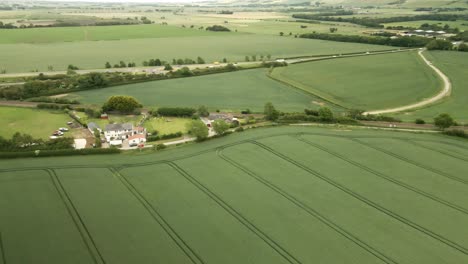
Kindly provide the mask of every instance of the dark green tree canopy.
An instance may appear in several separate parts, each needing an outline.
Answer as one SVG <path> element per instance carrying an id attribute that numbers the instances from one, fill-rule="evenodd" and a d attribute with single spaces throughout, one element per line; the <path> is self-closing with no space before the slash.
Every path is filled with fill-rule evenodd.
<path id="1" fill-rule="evenodd" d="M 118 95 L 116 96 L 111 96 L 108 100 L 103 106 L 103 111 L 107 112 L 110 111 L 116 111 L 122 113 L 131 113 L 135 111 L 138 107 L 139 108 L 143 106 L 134 98 L 130 96 L 124 96 Z"/>

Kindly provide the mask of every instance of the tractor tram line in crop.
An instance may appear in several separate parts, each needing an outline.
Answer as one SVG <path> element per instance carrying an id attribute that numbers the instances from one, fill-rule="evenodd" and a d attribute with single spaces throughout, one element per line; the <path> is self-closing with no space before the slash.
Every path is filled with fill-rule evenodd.
<path id="1" fill-rule="evenodd" d="M 363 145 L 396 158 L 404 162 L 435 173 L 450 180 L 463 184 L 468 184 L 466 180 L 454 176 L 416 162 L 391 152 L 369 144 L 359 139 L 374 138 L 396 139 L 405 142 L 414 143 L 414 138 L 396 137 L 330 135 L 323 133 L 315 133 L 301 132 L 299 133 L 277 133 L 272 135 L 255 137 L 251 139 L 238 141 L 187 155 L 179 156 L 172 159 L 149 162 L 116 165 L 70 165 L 35 168 L 0 169 L 0 173 L 41 170 L 46 171 L 68 211 L 70 217 L 73 221 L 95 263 L 106 263 L 95 242 L 91 233 L 87 228 L 85 221 L 80 214 L 55 171 L 57 169 L 69 169 L 92 168 L 108 169 L 144 207 L 191 261 L 193 264 L 206 263 L 201 255 L 192 248 L 155 207 L 129 180 L 126 176 L 119 173 L 123 169 L 133 167 L 140 167 L 161 164 L 168 165 L 199 190 L 209 197 L 239 222 L 267 244 L 289 263 L 302 263 L 299 259 L 274 240 L 270 236 L 212 190 L 198 180 L 176 162 L 209 153 L 215 152 L 218 157 L 257 181 L 267 188 L 273 191 L 291 203 L 315 218 L 328 227 L 385 263 L 397 264 L 397 261 L 340 226 L 329 218 L 308 205 L 281 187 L 257 174 L 247 167 L 224 154 L 224 150 L 237 146 L 251 144 L 308 173 L 380 212 L 468 256 L 468 249 L 463 245 L 424 227 L 402 215 L 390 210 L 323 174 L 257 140 L 272 138 L 280 136 L 287 136 L 309 146 L 325 152 L 339 159 L 388 182 L 464 214 L 468 216 L 468 210 L 416 187 L 398 180 L 393 177 L 377 171 L 302 137 L 306 135 L 311 136 L 325 136 L 346 139 Z M 425 149 L 438 152 L 443 155 L 457 159 L 463 162 L 467 160 L 423 145 Z M 437 143 L 466 149 L 456 144 L 451 144 L 447 142 L 427 139 L 423 141 Z M 0 249 L 4 260 L 6 255 L 0 232 Z"/>

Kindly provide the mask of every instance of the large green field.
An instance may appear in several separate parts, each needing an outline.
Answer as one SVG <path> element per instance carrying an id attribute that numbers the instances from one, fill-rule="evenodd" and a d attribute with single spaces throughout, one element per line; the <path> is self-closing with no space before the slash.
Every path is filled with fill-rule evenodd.
<path id="1" fill-rule="evenodd" d="M 113 64 L 123 60 L 127 62 L 134 62 L 141 66 L 143 61 L 153 58 L 159 58 L 170 62 L 174 58 L 189 58 L 196 59 L 199 55 L 209 62 L 220 61 L 225 58 L 232 62 L 244 60 L 247 55 L 270 55 L 275 58 L 327 54 L 344 53 L 373 50 L 383 50 L 389 48 L 385 46 L 334 42 L 316 40 L 300 39 L 268 35 L 259 35 L 238 33 L 222 34 L 218 36 L 167 37 L 147 39 L 136 39 L 104 41 L 61 42 L 45 44 L 33 44 L 25 43 L 0 45 L 0 70 L 4 69 L 9 73 L 34 71 L 32 70 L 46 71 L 50 65 L 56 70 L 65 70 L 70 63 L 84 69 L 90 69 L 103 68 L 107 60 Z"/>
<path id="2" fill-rule="evenodd" d="M 213 110 L 218 109 L 224 111 L 241 110 L 250 109 L 254 111 L 263 111 L 263 107 L 266 102 L 271 102 L 281 111 L 302 111 L 306 108 L 318 108 L 323 101 L 314 96 L 266 77 L 267 69 L 255 69 L 234 72 L 186 78 L 148 82 L 73 93 L 68 97 L 78 99 L 81 103 L 101 105 L 112 95 L 129 95 L 135 97 L 145 106 L 160 107 L 170 106 L 191 107 L 197 107 L 204 104 Z"/>
<path id="3" fill-rule="evenodd" d="M 50 135 L 60 127 L 66 127 L 68 121 L 70 121 L 70 117 L 62 112 L 32 109 L 27 108 L 5 107 L 0 107 L 0 136 L 7 138 L 10 138 L 14 133 L 18 132 L 28 134 L 36 138 L 48 139 Z"/>
<path id="4" fill-rule="evenodd" d="M 350 108 L 367 110 L 382 109 L 410 104 L 435 95 L 442 88 L 442 83 L 435 73 L 425 64 L 416 52 L 401 52 L 390 54 L 344 58 L 299 64 L 275 69 L 272 74 L 273 77 L 286 82 L 320 96 L 345 107 Z"/>
<path id="5" fill-rule="evenodd" d="M 443 113 L 448 113 L 456 119 L 456 120 L 465 124 L 468 123 L 468 70 L 468 54 L 461 52 L 452 52 L 432 51 L 427 54 L 427 58 L 433 62 L 435 66 L 439 67 L 450 79 L 452 83 L 452 92 L 450 96 L 439 103 L 426 108 L 419 109 L 414 111 L 397 114 L 397 117 L 407 121 L 413 121 L 417 118 L 422 118 L 427 121 L 431 122 L 436 115 Z"/>
<path id="6" fill-rule="evenodd" d="M 467 169 L 468 143 L 439 135 L 398 133 L 360 129 L 348 130 L 296 127 L 251 130 L 203 143 L 150 154 L 123 155 L 86 157 L 38 158 L 0 161 L 0 255 L 6 263 L 60 264 L 65 263 L 169 263 L 250 263 L 254 264 L 293 263 L 361 263 L 443 264 L 468 262 L 468 214 Z"/>
<path id="7" fill-rule="evenodd" d="M 227 33 L 217 33 L 203 30 L 183 28 L 182 27 L 155 25 L 129 25 L 127 26 L 97 26 L 75 27 L 34 28 L 28 29 L 0 30 L 0 44 L 25 43 L 48 43 L 61 42 L 84 41 L 117 40 L 148 38 L 152 38 L 185 37 L 218 35 L 222 37 Z"/>

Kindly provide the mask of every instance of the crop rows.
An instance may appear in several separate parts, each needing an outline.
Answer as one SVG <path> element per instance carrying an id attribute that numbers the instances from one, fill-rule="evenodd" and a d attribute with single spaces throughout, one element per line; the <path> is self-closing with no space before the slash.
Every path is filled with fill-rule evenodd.
<path id="1" fill-rule="evenodd" d="M 336 189 L 350 196 L 383 214 L 468 256 L 468 249 L 459 243 L 452 240 L 374 201 L 343 184 L 275 149 L 259 140 L 281 136 L 288 136 L 301 142 L 306 146 L 315 148 L 389 183 L 448 207 L 468 216 L 467 209 L 415 186 L 401 181 L 392 176 L 378 171 L 328 148 L 304 138 L 303 135 L 314 135 L 331 136 L 324 133 L 278 133 L 273 135 L 255 137 L 252 139 L 242 140 L 193 153 L 179 156 L 171 159 L 129 164 L 99 165 L 75 165 L 51 166 L 47 169 L 41 168 L 32 168 L 1 169 L 3 173 L 22 171 L 43 170 L 49 174 L 52 183 L 80 235 L 83 242 L 93 259 L 93 263 L 110 263 L 99 249 L 92 232 L 88 227 L 88 219 L 82 215 L 73 195 L 69 193 L 61 178 L 67 175 L 58 176 L 56 170 L 61 169 L 100 169 L 109 170 L 114 177 L 144 208 L 177 246 L 194 264 L 202 264 L 207 263 L 204 256 L 199 253 L 171 223 L 154 202 L 148 199 L 138 186 L 134 185 L 128 176 L 120 173 L 121 169 L 143 167 L 164 164 L 171 168 L 188 182 L 214 202 L 234 219 L 260 239 L 286 261 L 290 263 L 304 263 L 268 233 L 259 224 L 255 223 L 235 206 L 223 198 L 223 193 L 213 189 L 203 182 L 186 167 L 182 166 L 176 162 L 215 152 L 217 157 L 226 162 L 267 189 L 275 193 L 289 202 L 291 206 L 303 211 L 323 224 L 340 236 L 350 241 L 382 262 L 395 264 L 399 262 L 373 245 L 360 238 L 323 213 L 315 209 L 282 186 L 255 172 L 247 166 L 224 154 L 224 150 L 241 145 L 251 145 L 270 153 L 275 157 L 317 178 Z M 369 143 L 361 140 L 367 138 L 380 138 L 371 136 L 335 136 L 361 144 L 395 158 L 459 183 L 468 184 L 465 180 L 443 172 Z M 394 137 L 402 142 L 413 143 L 427 150 L 436 152 L 456 159 L 463 163 L 467 160 L 432 147 L 428 147 L 420 143 L 415 143 L 412 139 Z M 4 241 L 0 231 L 0 260 L 7 264 L 8 255 L 4 248 Z M 432 142 L 446 144 L 433 140 Z"/>

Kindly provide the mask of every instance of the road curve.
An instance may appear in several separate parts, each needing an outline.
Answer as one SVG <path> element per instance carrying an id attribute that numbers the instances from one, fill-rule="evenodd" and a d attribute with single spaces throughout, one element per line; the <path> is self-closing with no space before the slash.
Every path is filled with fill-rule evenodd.
<path id="1" fill-rule="evenodd" d="M 425 63 L 431 68 L 440 76 L 443 81 L 444 85 L 442 91 L 433 97 L 424 100 L 410 105 L 394 108 L 389 109 L 377 110 L 366 112 L 365 111 L 364 115 L 372 114 L 371 115 L 385 114 L 405 111 L 414 109 L 429 105 L 438 101 L 445 97 L 450 95 L 452 89 L 452 85 L 448 77 L 440 70 L 436 67 L 428 60 L 424 57 L 423 52 L 425 50 L 420 50 L 418 53 Z"/>

